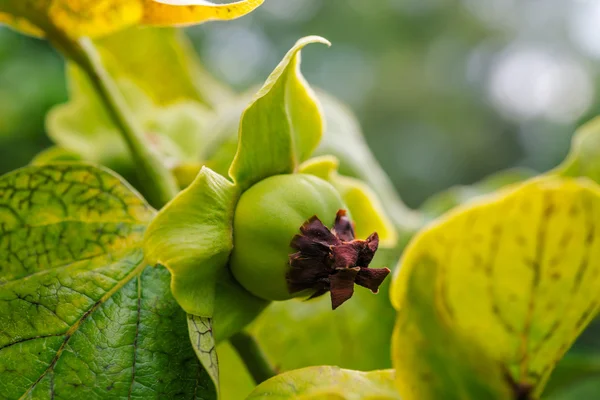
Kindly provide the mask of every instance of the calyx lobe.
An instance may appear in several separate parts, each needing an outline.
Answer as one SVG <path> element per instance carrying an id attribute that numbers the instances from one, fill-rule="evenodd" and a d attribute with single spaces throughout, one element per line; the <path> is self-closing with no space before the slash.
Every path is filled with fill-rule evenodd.
<path id="1" fill-rule="evenodd" d="M 294 236 L 289 246 L 298 251 L 289 256 L 289 268 L 286 276 L 289 292 L 293 294 L 308 289 L 315 291 L 309 298 L 314 298 L 331 291 L 332 310 L 335 309 L 352 297 L 355 284 L 368 288 L 374 293 L 378 293 L 378 288 L 390 272 L 388 268 L 373 269 L 368 267 L 378 248 L 379 238 L 377 233 L 373 233 L 365 240 L 355 239 L 354 229 L 344 210 L 338 210 L 332 230 L 328 229 L 317 216 L 313 216 L 300 227 L 300 234 Z"/>

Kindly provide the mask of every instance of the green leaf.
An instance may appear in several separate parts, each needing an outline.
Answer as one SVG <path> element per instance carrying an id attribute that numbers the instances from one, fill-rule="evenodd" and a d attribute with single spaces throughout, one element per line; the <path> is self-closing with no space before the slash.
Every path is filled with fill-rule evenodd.
<path id="1" fill-rule="evenodd" d="M 234 94 L 231 90 L 218 82 L 203 68 L 191 43 L 183 31 L 170 28 L 131 28 L 94 41 L 111 76 L 117 80 L 125 79 L 136 85 L 158 107 L 187 101 L 200 103 L 212 108 L 222 103 L 232 101 Z"/>
<path id="2" fill-rule="evenodd" d="M 386 247 L 394 247 L 397 242 L 397 234 L 394 226 L 386 214 L 384 209 L 376 194 L 364 183 L 357 179 L 343 176 L 338 173 L 339 162 L 334 156 L 323 156 L 308 160 L 299 167 L 299 172 L 314 175 L 330 182 L 340 194 L 344 202 L 348 207 L 356 226 L 356 238 L 365 239 L 374 232 L 378 233 L 382 245 Z"/>
<path id="3" fill-rule="evenodd" d="M 215 392 L 209 377 L 194 355 L 187 337 L 185 314 L 181 311 L 168 290 L 169 274 L 166 269 L 147 267 L 140 247 L 146 225 L 154 215 L 154 210 L 122 180 L 106 170 L 79 164 L 56 164 L 23 168 L 0 178 L 0 377 L 0 398 L 58 398 L 71 399 L 94 398 L 215 398 Z"/>
<path id="4" fill-rule="evenodd" d="M 550 172 L 564 176 L 585 176 L 593 180 L 597 183 L 600 183 L 600 117 L 597 117 L 580 127 L 575 133 L 572 140 L 571 150 L 564 162 L 553 171 Z"/>
<path id="5" fill-rule="evenodd" d="M 144 246 L 147 260 L 154 265 L 159 264 L 168 268 L 172 275 L 172 293 L 186 312 L 197 316 L 212 317 L 214 310 L 214 302 L 216 283 L 219 272 L 226 264 L 233 246 L 232 235 L 232 222 L 235 205 L 239 196 L 239 191 L 231 182 L 207 168 L 203 168 L 193 183 L 163 208 L 149 226 L 146 235 Z"/>
<path id="6" fill-rule="evenodd" d="M 596 222 L 600 215 L 600 188 L 590 180 L 544 177 L 530 180 L 456 209 L 421 232 L 407 248 L 392 285 L 392 302 L 399 313 L 394 336 L 393 360 L 397 373 L 397 383 L 404 399 L 433 399 L 484 398 L 539 397 L 555 365 L 597 313 L 600 305 L 600 227 Z"/>
<path id="7" fill-rule="evenodd" d="M 352 301 L 332 312 L 331 301 L 325 296 L 307 301 L 295 299 L 288 301 L 271 303 L 249 327 L 249 331 L 256 339 L 272 364 L 284 371 L 315 365 L 336 365 L 343 368 L 362 370 L 382 369 L 391 367 L 390 355 L 391 337 L 395 319 L 395 312 L 389 301 L 389 279 L 381 285 L 378 295 L 374 295 L 367 289 L 356 287 Z M 398 262 L 400 248 L 392 249 L 381 248 L 370 265 L 391 267 Z"/>
<path id="8" fill-rule="evenodd" d="M 400 398 L 393 384 L 394 375 L 393 370 L 384 370 L 364 372 L 341 369 L 337 367 L 323 366 L 317 366 L 291 371 L 274 377 L 262 383 L 248 396 L 247 400 L 257 400 L 267 398 L 276 400 L 295 399 L 311 399 L 360 400 L 399 400 Z"/>
<path id="9" fill-rule="evenodd" d="M 68 68 L 71 98 L 68 103 L 54 107 L 47 116 L 46 125 L 50 138 L 61 147 L 77 154 L 84 160 L 104 165 L 119 172 L 135 183 L 135 166 L 126 145 L 99 97 L 86 76 L 76 67 L 72 65 Z M 202 144 L 206 121 L 209 115 L 207 110 L 198 103 L 188 101 L 175 103 L 167 106 L 154 104 L 150 97 L 126 77 L 121 77 L 117 74 L 119 86 L 133 114 L 145 130 L 147 144 L 159 153 L 163 162 L 170 168 L 175 168 L 183 163 L 197 161 Z"/>
<path id="10" fill-rule="evenodd" d="M 479 197 L 493 192 L 506 186 L 526 180 L 536 175 L 534 171 L 522 168 L 515 168 L 495 173 L 472 185 L 466 186 L 456 186 L 435 195 L 430 198 L 421 206 L 420 210 L 429 218 L 435 218 L 456 207 Z"/>
<path id="11" fill-rule="evenodd" d="M 375 157 L 371 152 L 362 132 L 359 122 L 348 107 L 332 96 L 321 90 L 317 90 L 317 96 L 322 107 L 326 121 L 326 128 L 321 142 L 314 155 L 334 155 L 340 162 L 340 174 L 357 178 L 366 183 L 377 194 L 399 233 L 404 239 L 411 236 L 422 226 L 423 218 L 419 213 L 411 210 L 402 202 L 392 182 Z"/>
<path id="12" fill-rule="evenodd" d="M 299 163 L 307 159 L 317 146 L 321 138 L 323 125 L 320 108 L 314 95 L 300 72 L 300 50 L 309 43 L 321 43 L 329 45 L 328 40 L 315 36 L 310 36 L 299 40 L 270 75 L 264 85 L 255 96 L 252 102 L 242 114 L 239 133 L 238 149 L 229 171 L 230 175 L 243 190 L 266 177 L 293 172 Z"/>
<path id="13" fill-rule="evenodd" d="M 148 228 L 144 245 L 146 257 L 151 265 L 159 264 L 168 268 L 172 274 L 171 291 L 181 306 L 187 313 L 200 317 L 213 318 L 214 330 L 218 342 L 242 328 L 247 318 L 252 318 L 265 307 L 266 301 L 255 298 L 234 281 L 226 267 L 230 252 L 233 248 L 232 231 L 232 220 L 239 193 L 239 189 L 227 179 L 204 167 L 191 185 L 181 192 L 159 212 Z"/>

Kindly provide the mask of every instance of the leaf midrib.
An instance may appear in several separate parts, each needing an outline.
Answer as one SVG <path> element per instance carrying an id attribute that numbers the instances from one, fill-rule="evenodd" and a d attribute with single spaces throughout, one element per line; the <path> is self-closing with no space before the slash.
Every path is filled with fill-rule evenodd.
<path id="1" fill-rule="evenodd" d="M 136 267 L 125 277 L 121 280 L 112 288 L 108 291 L 65 332 L 65 339 L 57 351 L 55 356 L 52 360 L 47 368 L 40 376 L 25 392 L 19 399 L 20 400 L 24 399 L 49 372 L 52 371 L 62 354 L 64 349 L 69 342 L 72 336 L 91 314 L 92 314 L 111 297 L 136 276 L 140 274 L 147 266 L 142 258 L 137 267 Z"/>

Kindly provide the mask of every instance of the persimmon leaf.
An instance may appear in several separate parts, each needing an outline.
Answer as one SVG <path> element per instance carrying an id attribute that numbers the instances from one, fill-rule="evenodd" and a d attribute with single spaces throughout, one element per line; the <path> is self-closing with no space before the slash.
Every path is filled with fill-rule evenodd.
<path id="1" fill-rule="evenodd" d="M 4 0 L 0 5 L 0 21 L 24 33 L 39 36 L 54 35 L 58 32 L 72 38 L 86 37 L 100 37 L 134 25 L 148 25 L 175 26 L 196 24 L 212 20 L 231 20 L 247 14 L 262 4 L 264 0 L 244 0 L 227 4 L 217 4 L 204 0 L 97 0 L 93 2 L 78 0 Z"/>
<path id="2" fill-rule="evenodd" d="M 322 134 L 323 126 L 320 108 L 310 88 L 300 73 L 300 50 L 309 43 L 330 44 L 325 39 L 315 36 L 309 36 L 299 40 L 270 75 L 264 85 L 255 96 L 252 102 L 244 111 L 241 118 L 237 152 L 229 170 L 229 174 L 243 190 L 266 177 L 279 174 L 292 173 L 300 162 L 304 161 L 318 145 Z"/>
<path id="3" fill-rule="evenodd" d="M 597 223 L 600 216 L 600 188 L 589 180 L 548 176 L 530 180 L 456 209 L 440 219 L 417 235 L 406 250 L 393 282 L 391 297 L 398 314 L 394 338 L 393 360 L 397 373 L 397 383 L 404 399 L 505 398 L 539 397 L 554 367 L 598 311 L 600 304 L 600 227 Z"/>
<path id="4" fill-rule="evenodd" d="M 167 28 L 133 27 L 98 39 L 94 41 L 101 55 L 103 63 L 113 78 L 118 81 L 124 79 L 136 85 L 151 100 L 154 105 L 162 107 L 183 102 L 196 102 L 212 108 L 221 103 L 231 101 L 234 95 L 231 90 L 218 82 L 203 68 L 188 38 L 182 30 Z"/>
<path id="5" fill-rule="evenodd" d="M 394 376 L 393 370 L 382 370 L 366 372 L 347 370 L 329 366 L 318 366 L 305 368 L 284 373 L 274 377 L 262 383 L 248 396 L 246 400 L 257 400 L 267 398 L 277 400 L 281 400 L 293 398 L 298 399 L 313 399 L 366 400 L 370 399 L 385 400 L 399 400 L 400 398 L 393 384 Z"/>
<path id="6" fill-rule="evenodd" d="M 142 19 L 142 23 L 147 25 L 174 26 L 191 25 L 213 20 L 230 20 L 238 18 L 251 12 L 262 4 L 265 0 L 245 0 L 223 4 L 218 4 L 205 0 L 142 0 L 144 8 L 144 14 Z"/>
<path id="7" fill-rule="evenodd" d="M 46 125 L 50 138 L 61 147 L 79 155 L 83 160 L 104 165 L 120 173 L 135 183 L 135 166 L 128 150 L 120 134 L 88 79 L 77 67 L 71 65 L 67 68 L 70 87 L 70 99 L 68 103 L 55 106 L 46 117 Z M 184 101 L 166 105 L 155 104 L 148 94 L 118 71 L 115 75 L 119 77 L 118 84 L 131 111 L 140 122 L 145 131 L 147 144 L 156 150 L 165 164 L 173 170 L 183 164 L 196 161 L 202 145 L 206 121 L 210 112 L 198 102 Z"/>
<path id="8" fill-rule="evenodd" d="M 81 164 L 56 164 L 23 168 L 0 178 L 0 377 L 0 398 L 58 398 L 71 399 L 94 398 L 116 399 L 138 397 L 214 399 L 216 394 L 208 375 L 196 358 L 188 341 L 185 316 L 169 292 L 169 273 L 165 268 L 148 268 L 140 246 L 146 225 L 154 216 L 154 210 L 120 178 L 106 170 Z"/>

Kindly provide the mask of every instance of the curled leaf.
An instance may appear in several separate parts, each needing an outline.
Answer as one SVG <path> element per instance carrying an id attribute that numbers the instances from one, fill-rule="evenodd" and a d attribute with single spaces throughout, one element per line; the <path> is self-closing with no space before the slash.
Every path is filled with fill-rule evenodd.
<path id="1" fill-rule="evenodd" d="M 264 85 L 255 96 L 252 102 L 243 113 L 241 118 L 237 151 L 228 173 L 244 191 L 255 183 L 267 177 L 280 174 L 292 173 L 300 162 L 304 161 L 318 145 L 323 131 L 323 124 L 320 108 L 314 95 L 300 72 L 300 50 L 309 43 L 330 44 L 327 40 L 317 36 L 309 36 L 299 40 L 270 75 Z"/>
<path id="2" fill-rule="evenodd" d="M 397 373 L 397 383 L 404 399 L 471 398 L 538 398 L 554 367 L 580 333 L 597 313 L 600 305 L 600 226 L 597 222 L 600 216 L 600 187 L 586 179 L 545 177 L 525 182 L 455 210 L 420 233 L 407 248 L 393 283 L 391 297 L 398 314 L 394 338 L 393 358 Z"/>

